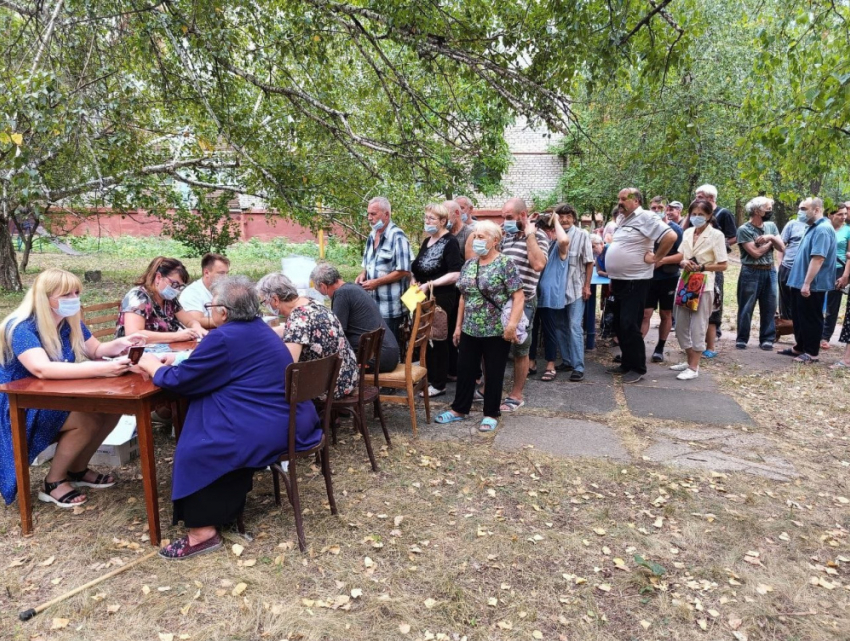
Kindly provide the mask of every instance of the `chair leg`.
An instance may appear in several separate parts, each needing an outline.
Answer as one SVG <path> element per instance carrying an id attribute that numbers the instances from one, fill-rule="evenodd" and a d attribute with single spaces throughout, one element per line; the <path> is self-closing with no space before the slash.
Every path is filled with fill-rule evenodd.
<path id="1" fill-rule="evenodd" d="M 357 410 L 356 414 L 361 434 L 364 440 L 372 468 L 373 472 L 377 472 L 379 471 L 373 451 L 370 434 L 366 422 L 365 408 L 361 404 Z"/>
<path id="2" fill-rule="evenodd" d="M 425 407 L 426 423 L 430 424 L 430 407 L 429 386 L 427 378 L 427 374 L 423 379 L 422 388 L 423 386 L 424 405 Z"/>
<path id="3" fill-rule="evenodd" d="M 388 447 L 392 446 L 383 414 L 381 402 L 380 401 L 380 397 L 376 397 L 375 401 L 373 401 L 373 416 L 378 416 Z"/>
<path id="4" fill-rule="evenodd" d="M 289 465 L 289 476 L 291 493 L 289 498 L 292 505 L 299 546 L 299 548 L 303 553 L 306 549 L 306 542 L 303 530 L 303 516 L 301 511 L 299 491 L 297 483 L 296 465 L 293 459 Z"/>
<path id="5" fill-rule="evenodd" d="M 321 455 L 322 468 L 325 479 L 326 488 L 331 512 L 332 515 L 337 515 L 338 512 L 333 493 L 333 488 L 331 476 L 331 472 L 329 458 L 329 449 L 326 444 L 325 447 L 320 451 Z"/>
<path id="6" fill-rule="evenodd" d="M 271 468 L 272 472 L 275 502 L 278 507 L 282 506 L 281 505 L 280 480 L 278 476 L 279 472 L 273 467 Z"/>
<path id="7" fill-rule="evenodd" d="M 411 417 L 411 424 L 414 438 L 418 438 L 415 401 L 415 392 L 412 381 L 408 381 L 407 386 L 408 404 Z"/>

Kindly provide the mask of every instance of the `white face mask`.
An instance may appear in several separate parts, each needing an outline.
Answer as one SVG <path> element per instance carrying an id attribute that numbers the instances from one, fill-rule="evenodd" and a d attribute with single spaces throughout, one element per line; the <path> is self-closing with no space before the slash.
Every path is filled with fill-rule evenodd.
<path id="1" fill-rule="evenodd" d="M 73 316 L 80 311 L 81 306 L 79 297 L 67 299 L 58 299 L 58 307 L 55 311 L 60 317 L 67 318 Z"/>

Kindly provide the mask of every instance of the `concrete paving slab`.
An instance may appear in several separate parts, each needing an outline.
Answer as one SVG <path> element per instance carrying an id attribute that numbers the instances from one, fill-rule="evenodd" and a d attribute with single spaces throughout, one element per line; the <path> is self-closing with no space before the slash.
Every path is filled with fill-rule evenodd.
<path id="1" fill-rule="evenodd" d="M 604 366 L 594 362 L 587 362 L 585 373 L 585 379 L 580 382 L 569 382 L 570 372 L 559 372 L 555 381 L 545 382 L 540 380 L 545 363 L 540 363 L 537 375 L 528 378 L 524 392 L 527 407 L 562 412 L 593 414 L 601 414 L 610 412 L 617 408 L 613 383 L 610 375 L 605 372 Z M 511 384 L 505 383 L 508 390 Z"/>
<path id="2" fill-rule="evenodd" d="M 700 367 L 700 375 L 697 379 L 682 381 L 677 379 L 679 372 L 671 371 L 666 363 L 660 367 L 656 364 L 647 364 L 647 373 L 643 380 L 633 385 L 638 386 L 704 392 L 716 392 L 718 388 L 714 378 L 705 368 Z"/>
<path id="3" fill-rule="evenodd" d="M 520 449 L 531 444 L 536 449 L 558 456 L 567 457 L 592 457 L 628 461 L 630 457 L 612 428 L 596 422 L 557 418 L 525 417 L 521 415 L 511 415 L 502 417 L 502 423 L 496 434 L 495 443 L 496 448 L 511 451 Z"/>
<path id="4" fill-rule="evenodd" d="M 636 385 L 623 385 L 629 411 L 636 416 L 719 425 L 738 424 L 753 424 L 751 417 L 729 396 L 716 392 L 701 396 L 698 402 L 684 402 L 693 398 L 680 390 Z"/>
<path id="5" fill-rule="evenodd" d="M 758 461 L 713 449 L 683 451 L 683 443 L 661 438 L 642 455 L 648 459 L 676 467 L 702 469 L 716 471 L 742 472 L 780 481 L 788 481 L 798 476 L 792 464 L 779 457 L 756 455 L 751 452 L 750 456 L 757 456 Z"/>

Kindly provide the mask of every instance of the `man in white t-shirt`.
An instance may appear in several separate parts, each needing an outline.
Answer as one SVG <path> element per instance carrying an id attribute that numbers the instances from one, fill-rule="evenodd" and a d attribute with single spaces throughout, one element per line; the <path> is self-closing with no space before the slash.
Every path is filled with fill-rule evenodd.
<path id="1" fill-rule="evenodd" d="M 189 315 L 198 320 L 203 327 L 209 329 L 215 327 L 211 323 L 209 310 L 205 308 L 205 304 L 212 302 L 212 295 L 210 289 L 217 280 L 228 275 L 231 261 L 223 255 L 208 253 L 201 260 L 202 278 L 193 282 L 185 288 L 179 298 L 180 304 Z"/>

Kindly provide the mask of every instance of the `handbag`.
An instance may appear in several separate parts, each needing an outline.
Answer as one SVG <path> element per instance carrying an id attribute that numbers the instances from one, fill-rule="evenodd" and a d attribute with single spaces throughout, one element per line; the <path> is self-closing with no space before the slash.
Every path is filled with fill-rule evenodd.
<path id="1" fill-rule="evenodd" d="M 447 340 L 449 335 L 448 324 L 448 316 L 446 311 L 437 304 L 432 318 L 431 325 L 431 340 L 436 341 L 442 341 Z M 430 300 L 435 300 L 433 282 L 430 285 Z"/>
<path id="2" fill-rule="evenodd" d="M 696 272 L 683 271 L 678 281 L 676 290 L 675 305 L 683 307 L 695 312 L 698 310 L 700 297 L 704 291 L 706 282 L 704 273 Z"/>
<path id="3" fill-rule="evenodd" d="M 526 340 L 528 333 L 528 319 L 523 310 L 516 329 L 517 342 L 521 343 Z M 501 313 L 500 318 L 503 328 L 509 324 L 513 305 L 513 301 L 510 297 L 501 308 Z M 489 297 L 480 286 L 479 279 L 479 272 L 480 264 L 476 261 L 476 273 L 475 280 L 477 288 L 488 303 L 499 311 L 500 306 Z"/>

